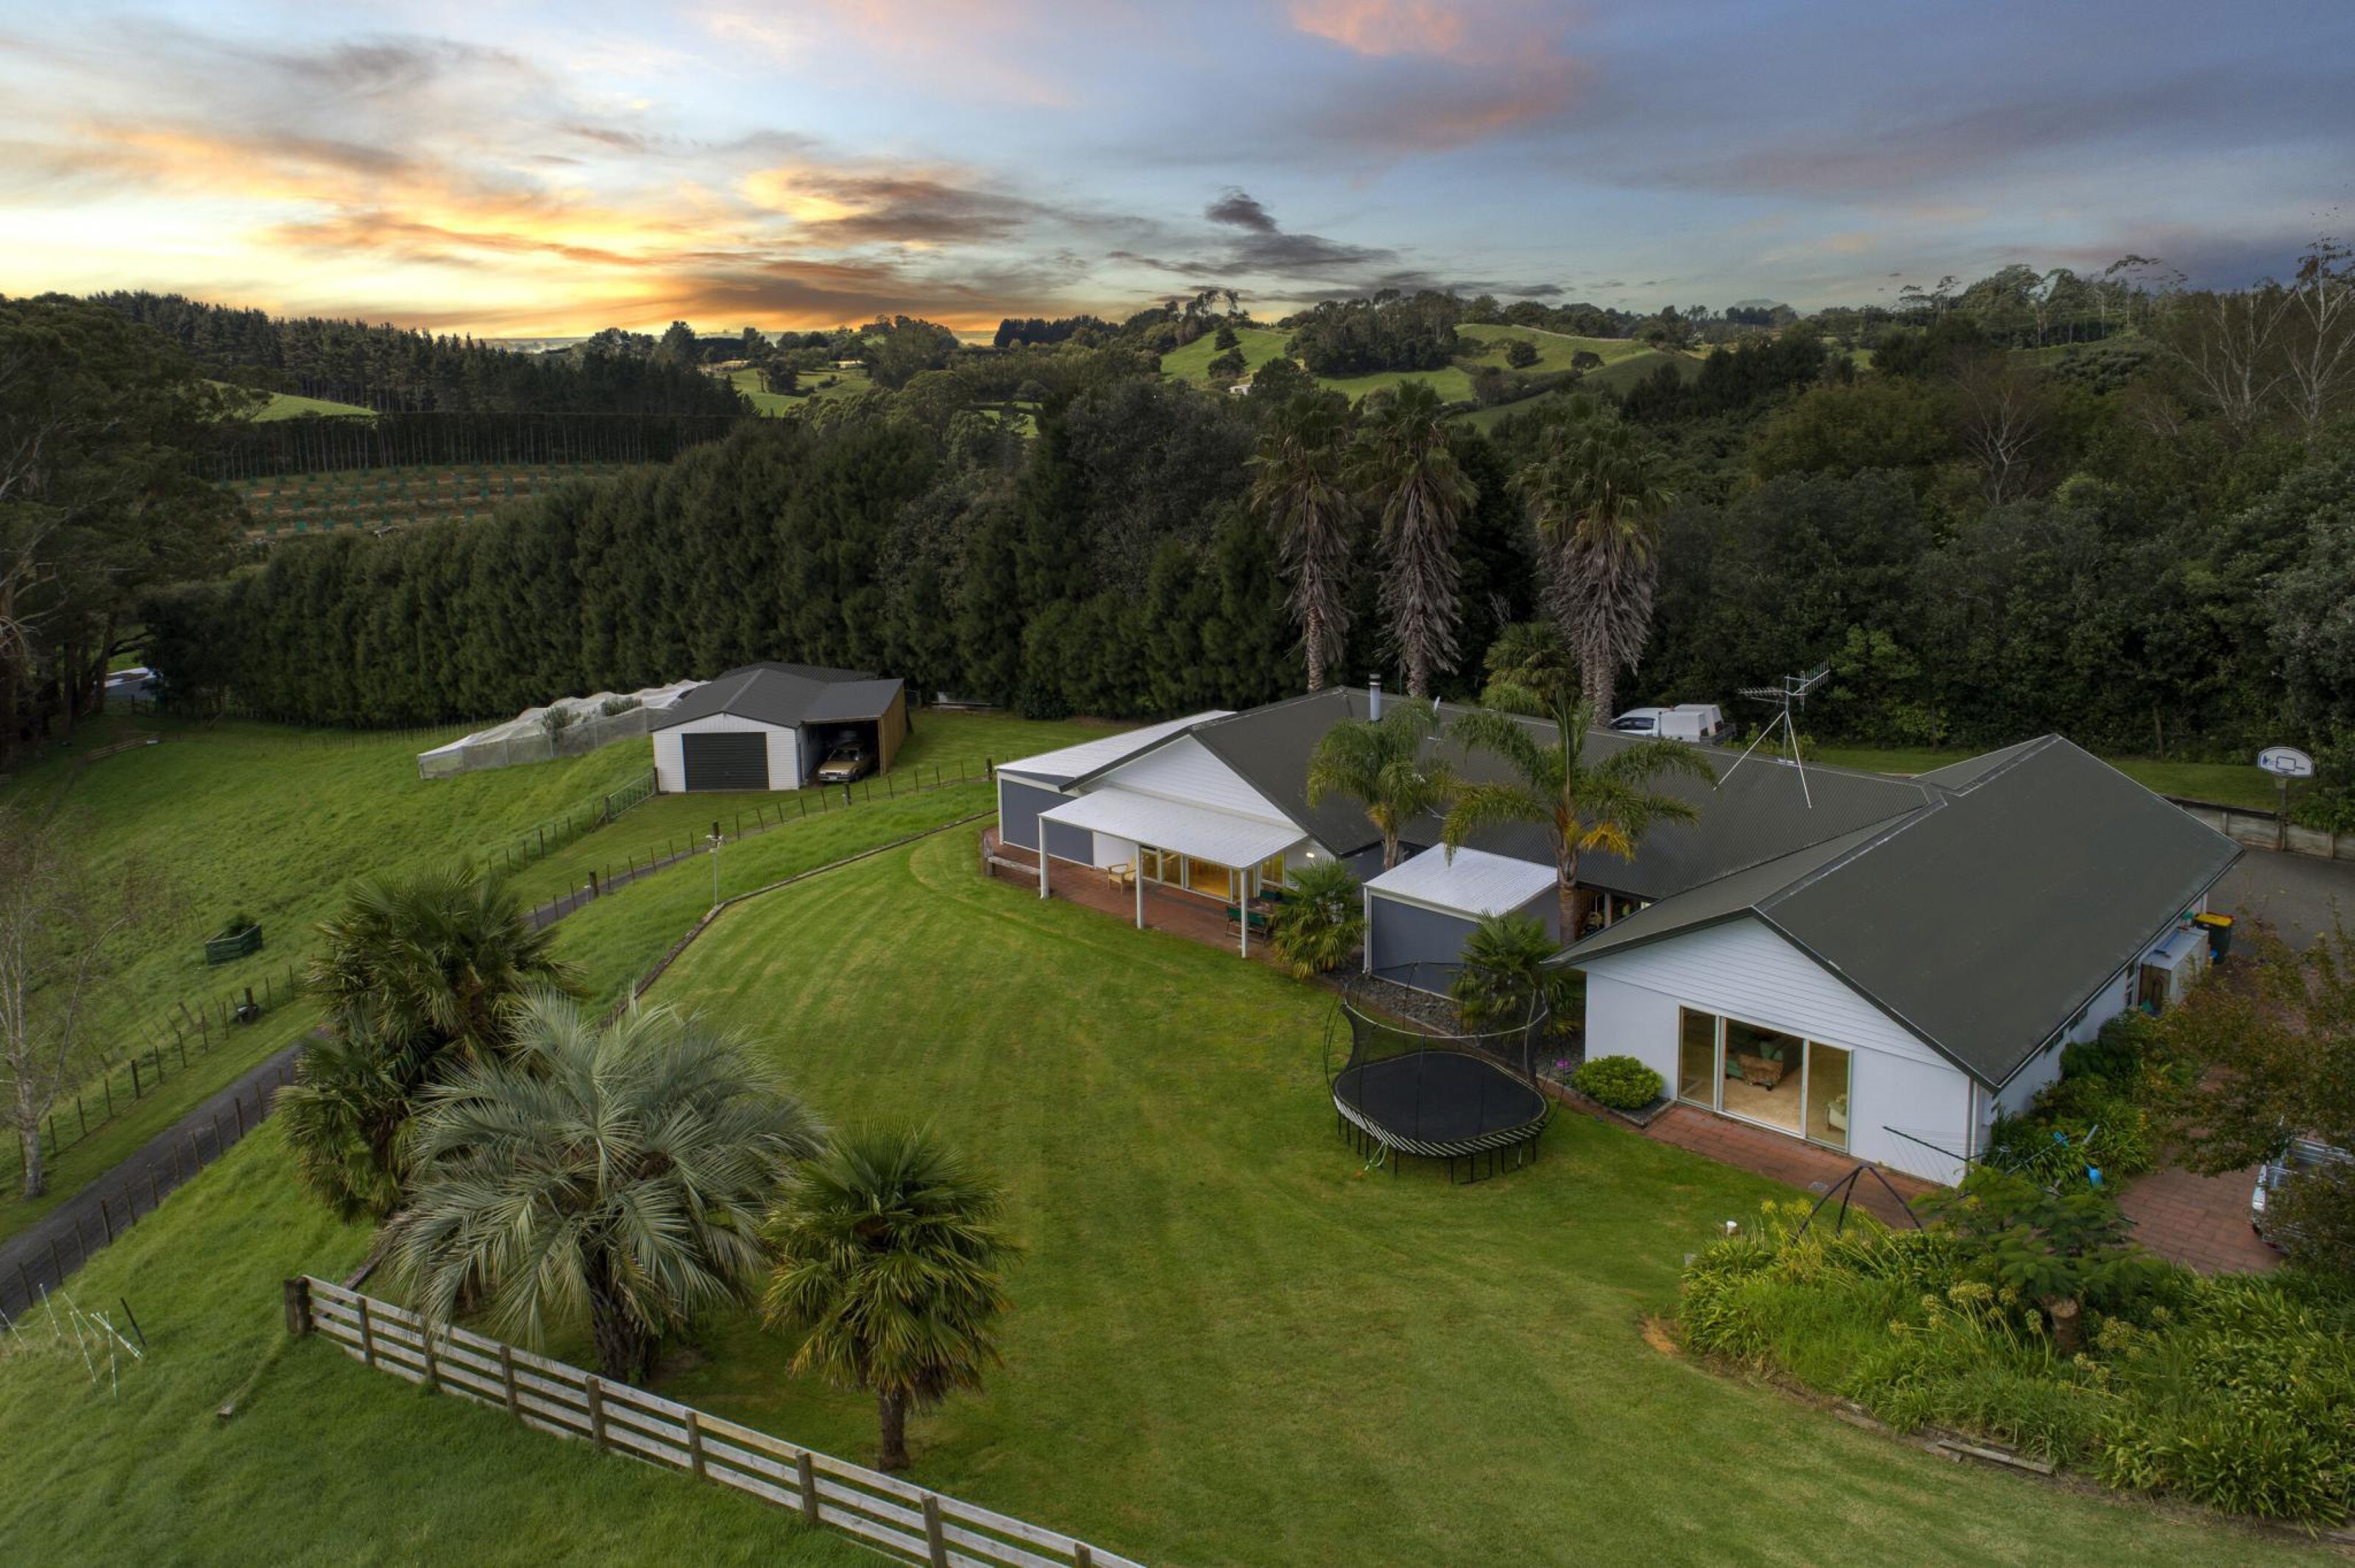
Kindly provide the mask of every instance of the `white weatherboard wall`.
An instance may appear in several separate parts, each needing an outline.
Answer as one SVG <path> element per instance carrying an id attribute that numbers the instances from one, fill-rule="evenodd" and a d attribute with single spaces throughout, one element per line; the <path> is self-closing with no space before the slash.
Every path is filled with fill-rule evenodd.
<path id="1" fill-rule="evenodd" d="M 1747 917 L 1594 958 L 1588 965 L 1586 1053 L 1632 1055 L 1659 1072 L 1673 1091 L 1678 1070 L 1679 1008 L 1688 1008 L 1785 1031 L 1852 1051 L 1849 1100 L 1850 1154 L 1945 1183 L 1960 1179 L 1960 1164 L 1923 1145 L 1959 1154 L 1975 1146 L 1972 1083 L 1968 1077 L 1765 925 Z"/>
<path id="2" fill-rule="evenodd" d="M 723 713 L 696 719 L 654 732 L 654 746 L 658 790 L 663 793 L 686 793 L 683 736 L 691 733 L 738 733 L 757 730 L 766 734 L 770 786 L 773 791 L 800 788 L 801 773 L 796 731 Z"/>
<path id="3" fill-rule="evenodd" d="M 1105 773 L 1097 783 L 1193 805 L 1246 816 L 1279 824 L 1290 822 L 1285 814 L 1194 738 L 1188 734 Z"/>

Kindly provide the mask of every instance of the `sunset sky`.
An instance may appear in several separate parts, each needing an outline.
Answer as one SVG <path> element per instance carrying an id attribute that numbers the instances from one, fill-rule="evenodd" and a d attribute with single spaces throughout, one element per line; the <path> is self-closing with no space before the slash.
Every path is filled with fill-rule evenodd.
<path id="1" fill-rule="evenodd" d="M 1624 305 L 1866 303 L 1949 272 L 1969 279 L 2008 261 L 2096 269 L 2131 250 L 2215 283 L 2286 271 L 2304 240 L 2355 223 L 2355 5 L 2172 0 L 1870 0 L 1426 4 L 1417 0 L 1294 0 L 1294 4 L 1046 4 L 1035 0 L 541 3 L 51 5 L 0 0 L 0 293 L 148 287 L 294 314 L 331 314 L 495 336 L 562 335 L 687 318 L 705 330 L 837 325 L 904 311 L 971 330 L 1010 315 L 1119 314 L 1195 286 L 1235 287 L 1260 312 L 1391 284 Z"/>

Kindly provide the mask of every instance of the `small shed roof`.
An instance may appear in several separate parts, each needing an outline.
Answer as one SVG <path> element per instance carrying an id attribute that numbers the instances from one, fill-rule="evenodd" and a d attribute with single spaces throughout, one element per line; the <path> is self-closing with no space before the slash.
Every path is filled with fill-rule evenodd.
<path id="1" fill-rule="evenodd" d="M 1557 879 L 1552 867 L 1468 848 L 1457 849 L 1451 858 L 1444 847 L 1433 847 L 1370 880 L 1365 886 L 1372 892 L 1474 917 L 1496 915 L 1516 910 L 1554 889 Z"/>
<path id="2" fill-rule="evenodd" d="M 1146 726 L 1027 758 L 1000 763 L 997 772 L 1060 786 L 1110 767 L 1205 721 L 1231 716 L 1228 710 L 1212 710 Z"/>
<path id="3" fill-rule="evenodd" d="M 1283 852 L 1304 841 L 1297 827 L 1188 805 L 1115 788 L 1096 791 L 1040 813 L 1040 820 L 1093 831 L 1224 865 L 1248 867 Z"/>

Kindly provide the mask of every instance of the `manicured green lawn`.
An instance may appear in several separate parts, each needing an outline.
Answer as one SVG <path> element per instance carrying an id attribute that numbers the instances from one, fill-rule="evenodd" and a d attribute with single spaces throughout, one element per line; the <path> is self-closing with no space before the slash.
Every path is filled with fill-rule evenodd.
<path id="1" fill-rule="evenodd" d="M 1772 1185 L 1584 1117 L 1560 1120 L 1537 1168 L 1473 1188 L 1451 1188 L 1433 1170 L 1367 1176 L 1336 1136 L 1321 1064 L 1327 995 L 1264 967 L 979 878 L 963 835 L 945 835 L 739 907 L 690 949 L 653 996 L 700 1008 L 762 1040 L 809 1100 L 837 1125 L 928 1121 L 1006 1181 L 1029 1257 L 1013 1276 L 1007 1365 L 988 1389 L 918 1423 L 917 1477 L 964 1497 L 1083 1534 L 1150 1562 L 1268 1563 L 1825 1561 L 1931 1563 L 2249 1562 L 2277 1549 L 2237 1532 L 1942 1463 L 1650 1348 L 1641 1320 L 1671 1310 L 1679 1263 L 1722 1220 L 1749 1213 Z M 677 1396 L 855 1457 L 873 1441 L 868 1402 L 783 1376 L 783 1350 L 746 1322 L 714 1324 L 699 1363 L 666 1380 Z"/>
<path id="2" fill-rule="evenodd" d="M 655 991 L 748 1030 L 834 1122 L 929 1120 L 1006 1181 L 1028 1256 L 1012 1275 L 1006 1365 L 986 1391 L 918 1420 L 916 1478 L 1157 1563 L 1823 1563 L 1829 1540 L 1844 1562 L 2255 1563 L 2284 1549 L 2240 1531 L 1944 1463 L 1650 1347 L 1643 1318 L 1671 1308 L 1679 1263 L 1721 1220 L 1747 1212 L 1772 1185 L 1582 1117 L 1558 1122 L 1536 1168 L 1473 1188 L 1450 1188 L 1432 1170 L 1367 1176 L 1335 1135 L 1320 1063 L 1325 994 L 1255 965 L 979 879 L 965 836 L 951 832 L 751 902 L 720 922 Z M 348 1271 L 368 1245 L 295 1193 L 274 1125 L 240 1146 L 75 1278 L 74 1298 L 95 1307 L 128 1297 L 152 1349 L 114 1394 L 91 1386 L 77 1352 L 31 1341 L 0 1364 L 0 1529 L 22 1561 L 852 1562 L 852 1547 L 741 1498 L 559 1440 L 368 1371 L 321 1339 L 289 1340 L 278 1304 L 282 1277 Z M 855 1459 L 872 1445 L 870 1403 L 783 1374 L 788 1348 L 742 1320 L 716 1321 L 666 1367 L 665 1392 Z"/>
<path id="3" fill-rule="evenodd" d="M 352 1270 L 368 1249 L 366 1232 L 339 1225 L 295 1191 L 275 1123 L 251 1136 L 70 1280 L 68 1296 L 125 1326 L 124 1301 L 146 1335 L 147 1360 L 120 1367 L 120 1392 L 111 1391 L 102 1358 L 94 1387 L 69 1330 L 61 1345 L 37 1312 L 0 1356 L 0 1534 L 7 1561 L 27 1564 L 336 1563 L 341 1564 L 629 1563 L 872 1564 L 877 1559 L 749 1499 L 526 1429 L 502 1415 L 368 1371 L 319 1336 L 295 1341 L 284 1330 L 280 1282 L 306 1271 L 335 1278 Z"/>
<path id="4" fill-rule="evenodd" d="M 2277 810 L 2280 795 L 2276 780 L 2250 764 L 2170 762 L 2115 757 L 2105 759 L 2115 767 L 2158 794 L 2264 811 Z M 1971 750 L 1954 749 L 1825 746 L 1816 753 L 1822 761 L 1836 765 L 1902 774 L 1921 773 L 1979 753 Z"/>

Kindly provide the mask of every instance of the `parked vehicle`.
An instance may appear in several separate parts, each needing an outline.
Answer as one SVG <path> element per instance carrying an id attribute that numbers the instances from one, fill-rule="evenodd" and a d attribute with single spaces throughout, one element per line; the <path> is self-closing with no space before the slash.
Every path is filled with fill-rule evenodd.
<path id="1" fill-rule="evenodd" d="M 2296 1137 L 2279 1158 L 2267 1162 L 2259 1171 L 2250 1200 L 2250 1221 L 2254 1232 L 2269 1246 L 2280 1250 L 2282 1242 L 2269 1212 L 2271 1194 L 2296 1175 L 2327 1166 L 2355 1163 L 2355 1155 L 2314 1139 Z"/>
<path id="2" fill-rule="evenodd" d="M 863 742 L 852 741 L 837 743 L 827 754 L 815 772 L 815 778 L 818 783 L 831 784 L 847 784 L 865 775 L 872 766 L 872 757 Z"/>
<path id="3" fill-rule="evenodd" d="M 1689 704 L 1668 708 L 1650 707 L 1629 709 L 1614 720 L 1609 727 L 1615 732 L 1638 736 L 1674 739 L 1699 744 L 1714 744 L 1726 730 L 1720 709 L 1716 705 Z"/>

